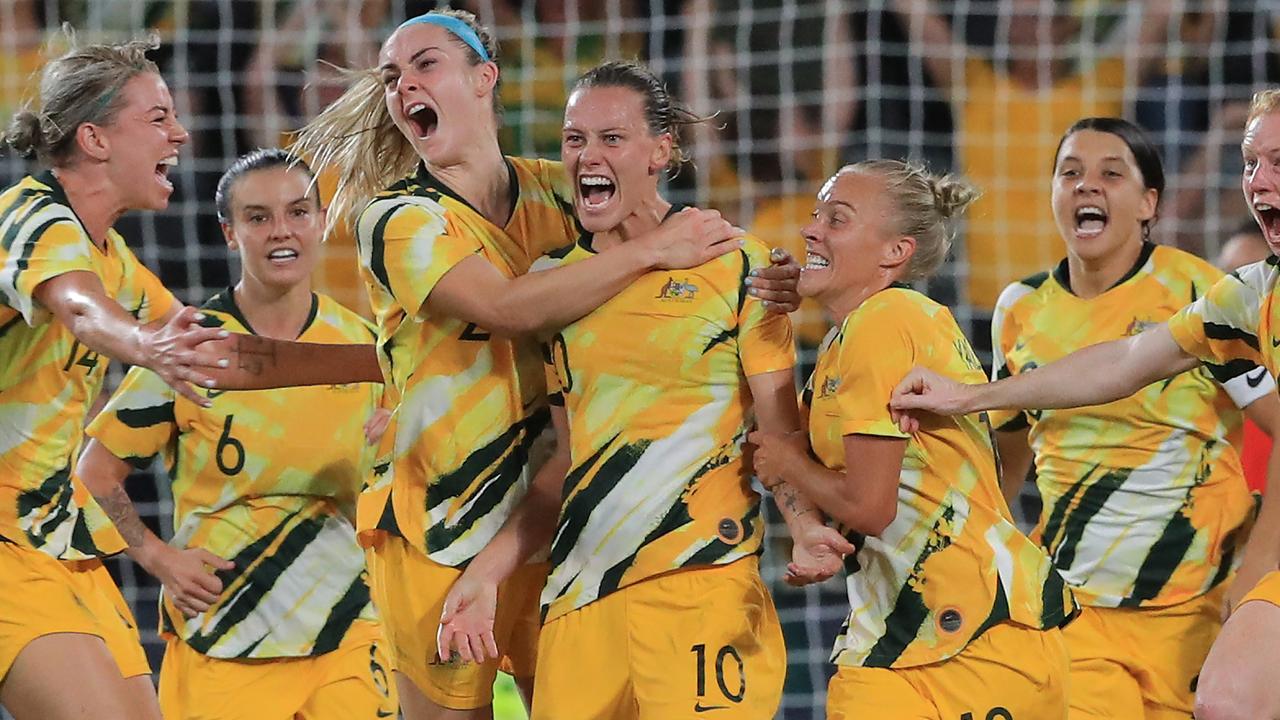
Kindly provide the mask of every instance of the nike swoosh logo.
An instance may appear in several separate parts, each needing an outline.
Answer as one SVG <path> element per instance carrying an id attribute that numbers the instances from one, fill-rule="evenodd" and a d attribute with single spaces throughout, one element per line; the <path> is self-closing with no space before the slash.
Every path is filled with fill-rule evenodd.
<path id="1" fill-rule="evenodd" d="M 1246 375 L 1246 382 L 1251 387 L 1257 387 L 1262 382 L 1266 375 L 1266 368 L 1259 368 L 1258 372 L 1252 376 Z"/>
<path id="2" fill-rule="evenodd" d="M 695 703 L 694 712 L 703 712 L 722 709 L 728 709 L 729 706 L 725 705 L 705 706 L 700 703 Z"/>
<path id="3" fill-rule="evenodd" d="M 393 717 L 397 715 L 397 713 L 393 712 L 384 711 L 380 709 L 376 712 L 376 717 L 382 718 L 385 717 Z"/>

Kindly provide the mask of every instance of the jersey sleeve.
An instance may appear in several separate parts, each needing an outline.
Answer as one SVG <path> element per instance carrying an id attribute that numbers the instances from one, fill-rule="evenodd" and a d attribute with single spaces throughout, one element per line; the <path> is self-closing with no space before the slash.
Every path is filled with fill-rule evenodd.
<path id="1" fill-rule="evenodd" d="M 560 372 L 556 365 L 556 353 L 564 353 L 565 345 L 561 336 L 557 335 L 552 341 L 541 344 L 548 401 L 551 405 L 563 407 L 565 403 L 563 394 L 565 384 L 562 380 Z M 565 364 L 565 371 L 567 374 L 567 358 L 560 358 Z"/>
<path id="2" fill-rule="evenodd" d="M 999 380 L 1014 374 L 1016 369 L 1010 365 L 1007 355 L 1016 343 L 1021 328 L 1011 316 L 1012 307 L 1025 293 L 1026 286 L 1021 283 L 1013 283 L 1001 293 L 993 313 L 991 330 L 992 336 L 992 381 Z M 1029 427 L 1029 419 L 1026 411 L 1016 410 L 993 410 L 987 412 L 994 430 L 1008 432 L 1018 431 Z"/>
<path id="3" fill-rule="evenodd" d="M 865 307 L 846 317 L 838 362 L 840 376 L 836 399 L 840 414 L 842 435 L 859 434 L 907 439 L 889 413 L 889 401 L 894 389 L 915 363 L 915 348 L 906 326 L 908 319 L 893 311 L 892 306 L 881 304 L 872 307 Z"/>
<path id="4" fill-rule="evenodd" d="M 91 242 L 67 207 L 54 203 L 25 219 L 20 226 L 8 230 L 15 235 L 0 246 L 3 259 L 0 265 L 0 293 L 7 304 L 17 310 L 28 324 L 33 326 L 45 321 L 49 316 L 48 311 L 39 305 L 34 298 L 34 292 L 41 283 L 65 273 L 77 271 L 95 272 L 91 256 Z"/>
<path id="5" fill-rule="evenodd" d="M 1227 275 L 1214 284 L 1206 294 L 1182 309 L 1166 322 L 1175 341 L 1183 351 L 1199 359 L 1239 406 L 1243 408 L 1275 387 L 1262 364 L 1258 334 L 1258 320 L 1264 294 L 1255 286 L 1265 281 L 1266 265 L 1260 264 L 1246 268 L 1239 274 Z"/>
<path id="6" fill-rule="evenodd" d="M 145 467 L 155 455 L 171 450 L 177 431 L 175 410 L 176 392 L 154 373 L 141 367 L 134 367 L 129 371 L 121 385 L 86 429 L 86 434 L 101 443 L 109 452 L 136 467 Z"/>
<path id="7" fill-rule="evenodd" d="M 739 291 L 739 358 L 746 377 L 794 368 L 796 360 L 795 347 L 791 319 L 785 314 L 767 311 L 762 301 L 747 293 L 746 278 L 752 268 L 768 266 L 768 252 L 764 245 L 752 239 L 742 251 L 742 284 Z"/>
<path id="8" fill-rule="evenodd" d="M 464 259 L 481 252 L 482 248 L 478 239 L 463 234 L 450 227 L 444 208 L 436 204 L 432 207 L 395 199 L 375 202 L 362 214 L 358 228 L 361 262 L 367 272 L 410 316 L 421 317 L 426 299 L 443 276 Z"/>

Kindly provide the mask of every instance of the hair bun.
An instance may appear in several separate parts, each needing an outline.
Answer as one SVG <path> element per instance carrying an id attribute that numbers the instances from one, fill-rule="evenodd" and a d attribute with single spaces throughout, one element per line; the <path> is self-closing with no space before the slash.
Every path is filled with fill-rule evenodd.
<path id="1" fill-rule="evenodd" d="M 944 218 L 951 219 L 955 218 L 961 214 L 978 198 L 980 194 L 976 187 L 964 180 L 948 175 L 936 179 L 932 184 L 935 201 L 938 211 Z"/>
<path id="2" fill-rule="evenodd" d="M 40 119 L 38 115 L 28 110 L 23 110 L 14 114 L 4 138 L 7 143 L 15 152 L 19 156 L 26 159 L 34 157 L 43 142 L 43 131 Z"/>

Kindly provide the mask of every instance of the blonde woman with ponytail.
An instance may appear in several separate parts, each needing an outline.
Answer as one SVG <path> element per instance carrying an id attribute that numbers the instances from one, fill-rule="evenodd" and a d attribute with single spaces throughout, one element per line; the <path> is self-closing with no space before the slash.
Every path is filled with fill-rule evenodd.
<path id="1" fill-rule="evenodd" d="M 357 527 L 369 547 L 374 599 L 384 620 L 405 715 L 410 718 L 487 717 L 498 658 L 473 663 L 458 657 L 437 661 L 436 635 L 445 595 L 465 565 L 488 543 L 530 485 L 529 445 L 549 423 L 540 360 L 531 336 L 539 331 L 554 331 L 594 309 L 651 269 L 691 267 L 740 247 L 739 232 L 713 212 L 688 210 L 625 245 L 585 262 L 551 272 L 525 275 L 534 259 L 577 238 L 572 191 L 559 163 L 503 156 L 498 144 L 498 48 L 491 35 L 470 13 L 446 9 L 407 20 L 384 42 L 377 69 L 354 74 L 350 89 L 303 130 L 295 150 L 338 176 L 330 222 L 355 222 L 361 269 L 378 325 L 378 354 L 396 417 L 390 432 L 390 471 L 362 494 Z M 527 565 L 503 584 L 497 625 L 499 646 L 527 697 L 531 685 L 538 624 L 537 596 L 545 579 L 545 565 Z M 762 281 L 763 296 L 790 308 L 794 293 L 775 293 Z"/>
<path id="2" fill-rule="evenodd" d="M 0 193 L 0 477 L 0 703 L 19 720 L 160 718 L 149 669 L 130 610 L 100 559 L 125 548 L 122 538 L 72 469 L 83 439 L 82 429 L 111 359 L 148 368 L 187 399 L 208 403 L 191 385 L 207 386 L 220 359 L 202 343 L 226 333 L 216 328 L 191 328 L 201 315 L 177 301 L 137 259 L 112 225 L 125 211 L 164 209 L 174 188 L 167 177 L 189 135 L 177 120 L 169 89 L 145 54 L 155 42 L 77 46 L 72 38 L 71 49 L 44 67 L 37 108 L 15 114 L 3 139 L 22 157 L 36 159 L 45 168 Z"/>
<path id="3" fill-rule="evenodd" d="M 1068 660 L 1060 627 L 1077 611 L 1072 595 L 1045 553 L 1015 527 L 1001 492 L 990 426 L 982 413 L 941 419 L 906 435 L 891 418 L 888 403 L 897 381 L 916 363 L 943 375 L 972 382 L 982 379 L 982 368 L 948 310 L 903 284 L 929 277 L 944 261 L 956 221 L 977 194 L 968 184 L 902 162 L 881 160 L 848 165 L 826 182 L 819 194 L 814 219 L 804 230 L 808 253 L 799 288 L 803 296 L 817 298 L 840 323 L 823 344 L 814 374 L 802 395 L 808 436 L 753 432 L 755 470 L 766 486 L 787 482 L 839 523 L 857 549 L 846 561 L 851 612 L 831 655 L 838 669 L 828 688 L 827 717 L 837 720 L 876 717 L 928 720 L 1064 719 L 1067 711 L 1066 682 Z"/>

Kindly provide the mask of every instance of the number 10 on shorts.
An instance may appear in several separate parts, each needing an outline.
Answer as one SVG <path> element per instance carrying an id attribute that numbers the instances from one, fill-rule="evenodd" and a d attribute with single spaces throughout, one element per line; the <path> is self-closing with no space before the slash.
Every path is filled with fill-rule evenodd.
<path id="1" fill-rule="evenodd" d="M 709 659 L 706 644 L 701 643 L 691 646 L 690 651 L 694 656 L 696 665 L 696 687 L 697 701 L 694 708 L 695 712 L 726 708 L 729 705 L 719 704 L 722 698 L 732 703 L 741 703 L 745 696 L 746 689 L 745 666 L 737 650 L 731 645 L 722 646 L 715 654 L 714 658 Z M 712 665 L 718 694 L 706 703 L 708 690 L 708 664 Z"/>

